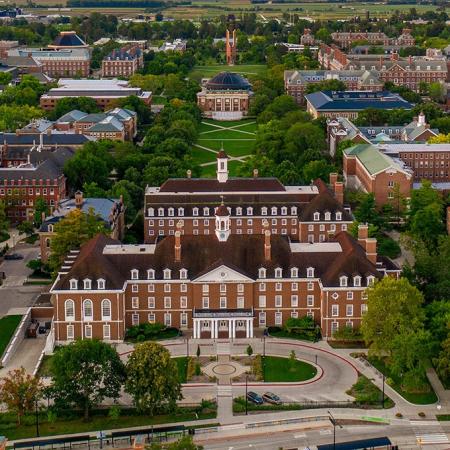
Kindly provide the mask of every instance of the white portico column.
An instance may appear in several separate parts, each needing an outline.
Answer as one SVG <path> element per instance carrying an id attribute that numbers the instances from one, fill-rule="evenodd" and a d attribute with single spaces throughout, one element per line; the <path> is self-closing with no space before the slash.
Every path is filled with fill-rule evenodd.
<path id="1" fill-rule="evenodd" d="M 245 321 L 246 339 L 247 338 L 251 337 L 249 335 L 250 330 L 249 327 L 250 329 L 249 321 L 247 318 Z"/>
<path id="2" fill-rule="evenodd" d="M 196 319 L 193 319 L 193 339 L 197 339 L 197 323 Z"/>
<path id="3" fill-rule="evenodd" d="M 214 339 L 215 338 L 215 334 L 214 329 L 215 323 L 214 319 L 211 319 L 210 323 L 211 335 L 211 339 Z"/>
<path id="4" fill-rule="evenodd" d="M 214 327 L 215 333 L 214 331 L 214 336 L 217 340 L 218 336 L 218 331 L 219 323 L 218 319 L 214 319 L 215 324 Z"/>
<path id="5" fill-rule="evenodd" d="M 231 338 L 232 336 L 233 340 L 236 336 L 236 319 L 231 319 L 232 334 Z"/>
<path id="6" fill-rule="evenodd" d="M 252 317 L 249 321 L 249 337 L 252 338 L 253 338 L 253 319 Z"/>
<path id="7" fill-rule="evenodd" d="M 232 337 L 233 329 L 233 319 L 229 319 L 228 322 L 228 333 L 229 331 L 228 336 L 231 340 Z"/>
<path id="8" fill-rule="evenodd" d="M 201 320 L 197 319 L 194 319 L 194 337 L 195 339 L 199 339 L 201 336 Z"/>

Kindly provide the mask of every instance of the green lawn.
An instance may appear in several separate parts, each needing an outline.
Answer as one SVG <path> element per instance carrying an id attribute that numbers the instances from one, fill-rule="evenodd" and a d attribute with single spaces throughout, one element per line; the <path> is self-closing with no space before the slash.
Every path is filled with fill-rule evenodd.
<path id="1" fill-rule="evenodd" d="M 247 155 L 251 155 L 253 151 L 254 145 L 254 140 L 248 140 L 242 141 L 232 140 L 228 141 L 220 140 L 198 139 L 197 144 L 204 147 L 214 150 L 218 152 L 222 148 L 222 144 L 226 153 L 230 156 L 234 156 L 234 157 Z M 203 151 L 207 152 L 206 150 Z"/>
<path id="2" fill-rule="evenodd" d="M 254 119 L 246 119 L 230 121 L 219 121 L 212 119 L 203 119 L 202 124 L 209 126 L 209 129 L 213 128 L 216 129 L 220 129 L 217 127 L 228 128 L 239 127 L 238 129 L 243 126 L 252 125 L 255 129 L 250 131 L 256 130 L 257 126 Z M 251 130 L 246 130 L 249 131 Z"/>
<path id="3" fill-rule="evenodd" d="M 230 72 L 239 73 L 245 76 L 254 75 L 265 75 L 267 72 L 267 66 L 263 64 L 245 65 L 236 65 L 231 67 L 225 64 L 221 65 L 213 65 L 203 66 L 199 65 L 194 67 L 190 73 L 189 77 L 194 80 L 199 81 L 203 78 L 211 78 L 221 72 L 227 71 Z"/>
<path id="4" fill-rule="evenodd" d="M 347 393 L 349 395 L 355 397 L 355 402 L 363 406 L 369 406 L 378 408 L 378 407 L 382 408 L 382 391 L 366 377 L 362 375 L 359 375 L 358 380 Z M 384 406 L 386 409 L 394 407 L 394 402 L 390 398 L 385 395 L 384 402 Z"/>
<path id="5" fill-rule="evenodd" d="M 63 434 L 79 433 L 141 426 L 156 425 L 175 422 L 183 422 L 204 419 L 212 419 L 216 417 L 216 411 L 211 409 L 191 408 L 179 408 L 179 412 L 172 414 L 167 414 L 151 417 L 144 415 L 132 414 L 128 411 L 124 411 L 117 420 L 107 416 L 108 411 L 101 411 L 93 413 L 89 422 L 85 422 L 82 417 L 73 415 L 67 418 L 60 417 L 53 423 L 49 423 L 46 412 L 41 412 L 39 419 L 40 424 L 39 428 L 41 437 Z M 0 435 L 4 435 L 10 440 L 31 438 L 36 436 L 35 418 L 34 414 L 25 417 L 21 426 L 17 427 L 16 422 L 16 416 L 6 413 L 0 414 Z"/>
<path id="6" fill-rule="evenodd" d="M 177 365 L 179 379 L 181 383 L 186 383 L 187 381 L 187 374 L 188 358 L 186 357 L 176 357 L 178 358 L 173 358 Z"/>
<path id="7" fill-rule="evenodd" d="M 439 415 L 436 415 L 437 420 L 442 421 L 450 421 L 450 414 L 443 414 Z"/>
<path id="8" fill-rule="evenodd" d="M 196 165 L 203 164 L 201 163 L 213 162 L 217 160 L 216 154 L 197 147 L 193 146 L 191 150 L 191 155 Z"/>
<path id="9" fill-rule="evenodd" d="M 9 315 L 11 316 L 6 316 L 0 319 L 0 357 L 2 356 L 8 345 L 14 333 L 22 318 L 22 315 Z"/>
<path id="10" fill-rule="evenodd" d="M 218 129 L 210 132 L 202 132 L 199 136 L 199 140 L 205 139 L 216 140 L 255 140 L 255 134 L 244 133 L 234 129 L 230 129 L 222 130 Z"/>
<path id="11" fill-rule="evenodd" d="M 430 384 L 428 382 L 429 392 L 419 393 L 414 393 L 406 392 L 402 389 L 401 384 L 400 378 L 392 374 L 389 368 L 385 365 L 384 361 L 378 358 L 374 358 L 370 357 L 372 358 L 368 358 L 369 362 L 382 373 L 388 378 L 390 378 L 394 383 L 390 386 L 395 390 L 408 401 L 415 404 L 430 404 L 435 403 L 438 399 Z"/>
<path id="12" fill-rule="evenodd" d="M 38 370 L 37 375 L 41 377 L 51 377 L 52 375 L 51 365 L 52 363 L 53 355 L 44 355 Z"/>
<path id="13" fill-rule="evenodd" d="M 263 363 L 264 367 L 264 382 L 295 382 L 308 380 L 314 377 L 317 373 L 317 369 L 313 366 L 305 362 L 296 360 L 292 361 L 288 358 L 266 356 Z"/>

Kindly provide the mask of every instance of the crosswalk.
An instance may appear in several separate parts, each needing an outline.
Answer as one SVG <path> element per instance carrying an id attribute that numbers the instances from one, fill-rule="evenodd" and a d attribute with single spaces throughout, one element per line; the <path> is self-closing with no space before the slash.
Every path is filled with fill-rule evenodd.
<path id="1" fill-rule="evenodd" d="M 444 433 L 442 428 L 440 422 L 436 420 L 410 420 L 410 423 L 415 433 L 417 441 L 419 445 L 446 444 L 450 443 L 450 441 L 446 433 Z"/>
<path id="2" fill-rule="evenodd" d="M 230 385 L 224 385 L 218 384 L 217 387 L 217 396 L 220 397 L 231 397 L 232 395 L 232 386 Z"/>

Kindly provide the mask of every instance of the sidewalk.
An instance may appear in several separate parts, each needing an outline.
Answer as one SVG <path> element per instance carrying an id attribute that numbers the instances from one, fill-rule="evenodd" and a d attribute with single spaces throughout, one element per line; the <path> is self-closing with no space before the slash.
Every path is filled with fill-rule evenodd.
<path id="1" fill-rule="evenodd" d="M 7 244 L 9 248 L 14 248 L 20 241 L 26 238 L 26 234 L 20 234 L 20 232 L 16 229 L 12 229 L 8 231 L 10 235 L 9 239 L 5 241 L 0 243 L 0 249 L 3 249 Z"/>

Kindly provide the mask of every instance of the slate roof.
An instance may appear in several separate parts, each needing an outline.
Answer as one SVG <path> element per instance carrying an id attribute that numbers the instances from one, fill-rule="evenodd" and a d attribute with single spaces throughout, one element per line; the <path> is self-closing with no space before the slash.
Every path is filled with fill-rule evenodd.
<path id="1" fill-rule="evenodd" d="M 249 82 L 243 77 L 239 74 L 230 72 L 221 72 L 215 76 L 206 83 L 206 88 L 210 90 L 240 90 L 238 91 L 246 90 L 250 90 L 251 86 Z"/>
<path id="2" fill-rule="evenodd" d="M 267 277 L 273 277 L 275 268 L 283 268 L 283 275 L 288 276 L 290 267 L 298 267 L 300 277 L 306 277 L 307 267 L 314 267 L 316 276 L 320 277 L 324 286 L 339 286 L 339 276 L 345 275 L 352 277 L 357 274 L 363 277 L 371 275 L 381 279 L 382 275 L 366 257 L 364 249 L 347 232 L 339 232 L 335 239 L 339 246 L 337 251 L 298 252 L 292 251 L 288 239 L 279 235 L 271 235 L 271 261 L 266 261 L 264 255 L 264 235 L 231 235 L 226 242 L 221 242 L 213 235 L 181 235 L 181 262 L 175 262 L 175 236 L 167 236 L 157 243 L 153 251 L 119 252 L 103 252 L 107 245 L 120 246 L 120 242 L 99 234 L 85 244 L 67 274 L 61 274 L 53 290 L 69 289 L 69 280 L 73 278 L 80 280 L 85 278 L 96 279 L 102 278 L 106 280 L 106 289 L 121 289 L 126 280 L 130 279 L 131 269 L 138 269 L 140 279 L 146 279 L 148 269 L 155 269 L 155 279 L 162 279 L 164 269 L 172 269 L 172 278 L 178 278 L 180 268 L 187 269 L 189 279 L 193 280 L 223 264 L 253 279 L 258 279 L 258 268 L 265 267 L 268 272 Z"/>
<path id="3" fill-rule="evenodd" d="M 66 32 L 61 32 L 54 41 L 52 46 L 59 47 L 85 47 L 86 43 L 73 31 Z"/>
<path id="4" fill-rule="evenodd" d="M 362 85 L 384 84 L 379 79 L 377 74 L 375 71 L 363 70 L 340 70 L 342 71 L 334 70 L 289 70 L 284 72 L 284 80 L 289 84 L 305 84 L 329 80 L 352 81 L 358 81 Z"/>
<path id="5" fill-rule="evenodd" d="M 44 146 L 80 146 L 87 142 L 89 142 L 91 139 L 85 135 L 72 133 L 52 133 L 50 136 L 45 133 L 42 135 Z M 41 134 L 37 133 L 36 134 L 30 133 L 16 135 L 16 133 L 0 133 L 0 143 L 6 143 L 12 146 L 31 146 L 34 144 L 39 144 L 40 140 Z"/>
<path id="6" fill-rule="evenodd" d="M 65 114 L 56 120 L 57 123 L 71 122 L 76 121 L 81 119 L 87 115 L 88 114 L 79 110 L 73 110 Z"/>
<path id="7" fill-rule="evenodd" d="M 305 99 L 318 111 L 340 111 L 344 110 L 353 111 L 360 111 L 368 108 L 383 109 L 395 109 L 400 108 L 409 110 L 414 106 L 405 100 L 400 95 L 386 91 L 380 92 L 358 91 L 344 91 L 340 92 L 330 91 L 321 91 L 305 95 Z"/>

